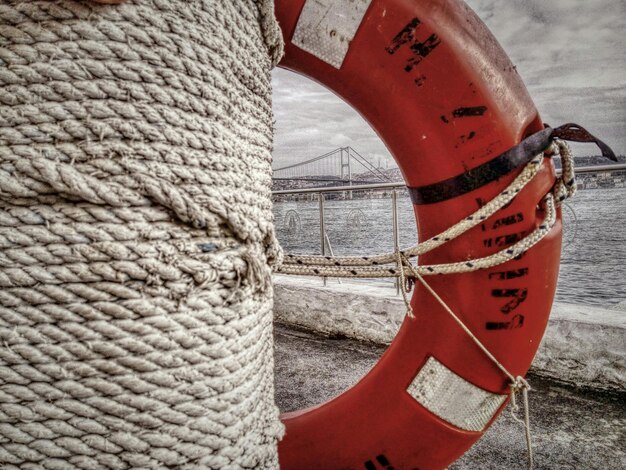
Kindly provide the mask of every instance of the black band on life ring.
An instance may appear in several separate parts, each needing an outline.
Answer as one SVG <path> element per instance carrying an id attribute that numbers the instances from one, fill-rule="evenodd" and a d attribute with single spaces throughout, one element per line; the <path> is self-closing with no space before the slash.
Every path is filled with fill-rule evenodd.
<path id="1" fill-rule="evenodd" d="M 409 193 L 413 204 L 420 205 L 441 202 L 465 194 L 481 187 L 509 173 L 518 167 L 527 163 L 535 156 L 545 150 L 551 142 L 552 128 L 547 128 L 530 136 L 515 146 L 487 162 L 467 172 L 436 183 L 419 187 L 408 187 Z"/>
<path id="2" fill-rule="evenodd" d="M 566 124 L 555 129 L 548 127 L 528 137 L 515 146 L 486 163 L 464 173 L 433 184 L 417 187 L 408 187 L 411 200 L 416 205 L 430 204 L 444 201 L 470 192 L 496 180 L 528 162 L 535 156 L 547 149 L 552 140 L 556 138 L 580 142 L 592 142 L 597 144 L 606 158 L 617 161 L 613 152 L 608 146 L 577 124 Z"/>

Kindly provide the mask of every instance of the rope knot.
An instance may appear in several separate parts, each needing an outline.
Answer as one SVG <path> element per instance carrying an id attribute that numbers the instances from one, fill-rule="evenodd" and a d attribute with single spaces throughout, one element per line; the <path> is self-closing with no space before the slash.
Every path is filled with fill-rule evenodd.
<path id="1" fill-rule="evenodd" d="M 532 470 L 534 462 L 530 425 L 529 407 L 528 392 L 532 389 L 529 383 L 521 376 L 518 376 L 512 379 L 510 386 L 511 412 L 513 419 L 524 426 L 527 448 L 528 464 L 527 466 L 528 470 Z M 516 398 L 517 394 L 521 392 L 522 393 L 523 405 L 523 411 L 524 415 L 522 420 L 517 415 L 519 408 Z"/>
<path id="2" fill-rule="evenodd" d="M 511 390 L 514 394 L 525 391 L 531 391 L 532 389 L 530 385 L 527 380 L 523 377 L 521 376 L 517 376 L 511 384 L 510 389 L 511 387 Z"/>
<path id="3" fill-rule="evenodd" d="M 396 261 L 398 272 L 400 290 L 402 294 L 404 303 L 407 309 L 406 314 L 409 318 L 415 318 L 408 296 L 408 294 L 411 290 L 412 284 L 415 284 L 415 278 L 407 277 L 405 271 L 405 266 L 413 273 L 415 273 L 411 263 L 404 253 L 398 249 L 395 250 Z"/>
<path id="4" fill-rule="evenodd" d="M 556 139 L 547 150 L 554 155 L 554 151 L 555 145 L 558 150 L 558 154 L 560 157 L 562 170 L 562 174 L 556 181 L 552 191 L 554 196 L 557 207 L 561 205 L 564 200 L 573 196 L 577 190 L 575 178 L 574 162 L 571 150 L 566 141 Z"/>

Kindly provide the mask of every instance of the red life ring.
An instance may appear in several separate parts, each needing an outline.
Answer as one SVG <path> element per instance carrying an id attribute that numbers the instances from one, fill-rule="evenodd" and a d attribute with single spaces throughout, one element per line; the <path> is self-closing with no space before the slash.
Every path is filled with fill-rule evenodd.
<path id="1" fill-rule="evenodd" d="M 522 169 L 485 175 L 483 171 L 495 158 L 544 126 L 514 66 L 476 15 L 460 0 L 360 0 L 340 2 L 325 0 L 276 0 L 276 12 L 286 43 L 286 54 L 279 66 L 309 77 L 327 86 L 361 113 L 376 130 L 394 156 L 413 195 L 420 239 L 425 240 L 457 222 L 503 190 Z M 442 469 L 459 457 L 481 436 L 505 404 L 509 391 L 510 380 L 491 362 L 419 283 L 411 300 L 416 319 L 406 318 L 397 336 L 375 367 L 356 385 L 333 400 L 310 409 L 282 414 L 287 433 L 278 446 L 281 469 Z M 555 291 L 561 244 L 560 218 L 548 236 L 519 258 L 488 270 L 428 278 L 429 282 L 489 350 L 514 376 L 526 374 L 543 335 Z M 420 264 L 446 263 L 489 255 L 519 240 L 540 224 L 543 216 L 539 203 L 555 182 L 554 167 L 549 163 L 506 208 L 444 247 L 422 256 Z M 475 173 L 485 180 L 469 189 L 459 183 L 462 176 Z"/>

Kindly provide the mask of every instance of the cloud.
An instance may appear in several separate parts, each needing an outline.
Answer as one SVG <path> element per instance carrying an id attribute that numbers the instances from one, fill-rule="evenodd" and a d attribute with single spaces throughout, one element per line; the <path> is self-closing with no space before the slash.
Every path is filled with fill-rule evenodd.
<path id="1" fill-rule="evenodd" d="M 575 122 L 584 126 L 611 145 L 617 153 L 626 154 L 626 41 L 626 2 L 619 0 L 468 0 L 468 4 L 476 11 L 496 37 L 515 64 L 544 120 L 554 125 L 569 122 Z M 365 156 L 384 159 L 391 158 L 383 144 L 366 122 L 344 102 L 319 85 L 292 73 L 276 69 L 273 73 L 274 95 L 274 107 L 277 125 L 275 148 L 275 167 L 313 157 L 343 145 L 351 145 Z M 586 146 L 581 151 L 594 153 L 595 149 Z"/>
<path id="2" fill-rule="evenodd" d="M 612 146 L 617 153 L 626 154 L 626 44 L 624 33 L 626 29 L 626 3 L 622 0 L 507 0 L 468 0 L 469 5 L 476 11 L 493 33 L 516 65 L 544 120 L 554 125 L 569 122 L 575 122 L 584 126 Z M 579 151 L 597 152 L 587 146 Z"/>
<path id="3" fill-rule="evenodd" d="M 369 156 L 376 153 L 376 158 L 393 160 L 383 143 L 363 118 L 346 103 L 322 86 L 310 80 L 287 71 L 278 69 L 273 72 L 275 126 L 274 163 L 275 168 L 311 158 L 342 146 L 351 146 L 360 151 L 364 151 Z"/>

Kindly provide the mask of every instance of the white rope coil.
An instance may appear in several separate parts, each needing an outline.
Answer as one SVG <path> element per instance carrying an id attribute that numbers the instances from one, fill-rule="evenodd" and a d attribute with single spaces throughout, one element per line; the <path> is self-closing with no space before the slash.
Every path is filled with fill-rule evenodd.
<path id="1" fill-rule="evenodd" d="M 283 432 L 273 398 L 272 303 L 268 265 L 281 257 L 271 222 L 271 96 L 269 71 L 282 52 L 282 41 L 270 0 L 173 2 L 144 0 L 113 7 L 63 0 L 59 1 L 0 2 L 0 341 L 0 462 L 1 468 L 277 468 L 276 441 Z"/>

